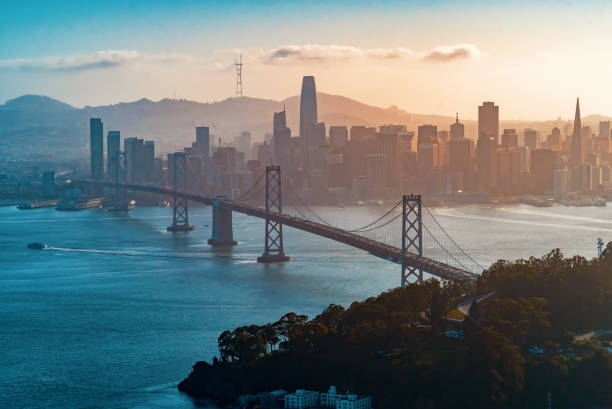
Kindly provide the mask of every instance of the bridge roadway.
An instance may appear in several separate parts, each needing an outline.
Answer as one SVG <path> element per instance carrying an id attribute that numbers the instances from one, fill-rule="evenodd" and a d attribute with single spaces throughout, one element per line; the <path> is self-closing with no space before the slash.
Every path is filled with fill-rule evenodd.
<path id="1" fill-rule="evenodd" d="M 265 209 L 258 207 L 222 198 L 221 205 L 226 208 L 236 212 L 265 219 L 268 217 L 285 225 L 340 242 L 366 251 L 373 255 L 400 264 L 402 249 L 348 232 L 344 230 L 308 220 L 281 213 L 272 213 L 268 215 Z M 441 279 L 474 281 L 478 276 L 472 273 L 429 258 L 411 253 L 407 253 L 405 259 L 408 266 L 415 267 Z M 175 192 L 169 189 L 146 185 L 116 184 L 111 182 L 93 181 L 74 181 L 75 184 L 81 183 L 114 188 L 122 188 L 133 191 L 140 191 L 169 196 L 175 195 L 192 201 L 212 206 L 214 198 L 202 195 L 180 192 Z"/>

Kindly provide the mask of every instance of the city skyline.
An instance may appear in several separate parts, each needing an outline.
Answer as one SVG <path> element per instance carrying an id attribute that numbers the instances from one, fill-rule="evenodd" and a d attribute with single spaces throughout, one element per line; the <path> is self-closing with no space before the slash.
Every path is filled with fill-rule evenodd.
<path id="1" fill-rule="evenodd" d="M 382 107 L 396 105 L 407 112 L 439 114 L 459 112 L 464 119 L 475 119 L 471 106 L 490 99 L 504 107 L 501 117 L 517 119 L 568 118 L 564 101 L 580 96 L 587 103 L 582 112 L 602 114 L 612 113 L 612 101 L 606 100 L 607 58 L 599 53 L 612 9 L 603 2 L 567 3 L 561 5 L 517 3 L 512 5 L 442 2 L 401 4 L 394 2 L 357 2 L 349 11 L 339 3 L 330 5 L 313 2 L 294 4 L 272 3 L 262 8 L 248 2 L 219 4 L 181 1 L 171 8 L 163 2 L 135 2 L 128 7 L 112 1 L 99 6 L 94 17 L 83 6 L 60 2 L 52 9 L 37 1 L 24 8 L 8 5 L 0 21 L 0 76 L 4 80 L 0 90 L 0 102 L 29 93 L 49 95 L 76 106 L 109 104 L 146 98 L 154 100 L 177 97 L 198 101 L 217 101 L 233 95 L 235 83 L 233 62 L 240 52 L 244 57 L 244 95 L 277 100 L 300 91 L 293 78 L 315 74 L 320 89 Z M 508 20 L 522 23 L 519 32 L 505 27 Z M 327 21 L 314 32 L 309 28 L 319 17 Z M 367 23 L 377 34 L 372 36 L 360 29 Z M 434 25 L 441 28 L 434 33 L 426 28 Z M 469 22 L 479 19 L 477 27 Z M 588 76 L 581 70 L 588 66 Z"/>

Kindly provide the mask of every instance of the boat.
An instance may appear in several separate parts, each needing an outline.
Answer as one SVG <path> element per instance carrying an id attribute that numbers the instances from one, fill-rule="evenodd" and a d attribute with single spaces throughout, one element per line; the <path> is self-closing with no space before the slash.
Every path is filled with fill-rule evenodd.
<path id="1" fill-rule="evenodd" d="M 51 207 L 56 206 L 57 202 L 57 200 L 47 200 L 49 201 L 27 202 L 23 202 L 18 205 L 17 208 L 21 210 L 37 209 L 40 208 Z"/>
<path id="2" fill-rule="evenodd" d="M 48 247 L 44 244 L 39 242 L 32 242 L 34 243 L 29 243 L 27 246 L 28 249 L 35 249 L 39 250 L 47 248 Z"/>
<path id="3" fill-rule="evenodd" d="M 90 199 L 83 200 L 65 199 L 59 202 L 56 207 L 56 210 L 64 211 L 68 211 L 81 210 L 92 208 L 98 208 L 101 206 L 103 198 L 92 198 Z"/>

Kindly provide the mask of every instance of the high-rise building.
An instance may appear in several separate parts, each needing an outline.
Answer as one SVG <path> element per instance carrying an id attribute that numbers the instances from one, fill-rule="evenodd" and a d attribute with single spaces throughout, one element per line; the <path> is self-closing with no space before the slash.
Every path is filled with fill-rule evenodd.
<path id="1" fill-rule="evenodd" d="M 368 187 L 371 193 L 378 193 L 382 192 L 385 186 L 385 177 L 387 170 L 387 158 L 385 154 L 365 154 L 367 174 L 366 174 Z"/>
<path id="2" fill-rule="evenodd" d="M 381 125 L 379 128 L 379 132 L 382 133 L 395 133 L 406 132 L 407 130 L 405 125 L 394 125 L 391 124 L 387 125 Z"/>
<path id="3" fill-rule="evenodd" d="M 107 174 L 109 178 L 113 181 L 117 181 L 119 177 L 118 170 L 119 172 L 120 148 L 120 131 L 109 131 L 107 135 Z"/>
<path id="4" fill-rule="evenodd" d="M 499 175 L 498 188 L 499 193 L 506 194 L 516 194 L 520 184 L 521 166 L 521 152 L 515 147 L 508 147 L 503 146 L 498 147 L 497 156 L 497 174 Z"/>
<path id="5" fill-rule="evenodd" d="M 417 145 L 424 144 L 429 144 L 434 143 L 437 139 L 438 134 L 437 127 L 433 125 L 422 125 L 418 127 L 418 131 L 417 138 L 418 136 Z"/>
<path id="6" fill-rule="evenodd" d="M 568 169 L 564 168 L 565 169 L 556 169 L 554 172 L 553 188 L 553 192 L 556 196 L 560 196 L 568 193 L 569 173 Z"/>
<path id="7" fill-rule="evenodd" d="M 422 143 L 418 145 L 418 164 L 419 172 L 423 174 L 439 166 L 438 157 L 439 159 L 438 143 L 434 141 L 434 143 Z"/>
<path id="8" fill-rule="evenodd" d="M 100 118 L 90 118 L 90 150 L 91 172 L 91 178 L 95 180 L 103 179 L 104 175 L 104 167 L 103 136 L 103 124 Z"/>
<path id="9" fill-rule="evenodd" d="M 579 103 L 579 99 L 577 97 L 575 116 L 572 136 L 569 151 L 569 162 L 570 166 L 579 166 L 583 164 L 584 160 L 584 154 L 583 150 L 584 146 L 583 142 L 581 120 Z"/>
<path id="10" fill-rule="evenodd" d="M 310 132 L 312 125 L 318 123 L 317 116 L 316 85 L 314 76 L 304 76 L 302 84 L 300 103 L 300 136 L 302 144 L 302 158 L 304 168 L 310 168 L 310 151 L 312 147 Z"/>
<path id="11" fill-rule="evenodd" d="M 461 172 L 465 176 L 472 173 L 473 161 L 473 141 L 469 139 L 464 138 L 462 139 L 451 139 L 449 142 L 449 170 L 452 172 Z"/>
<path id="12" fill-rule="evenodd" d="M 398 186 L 398 173 L 399 169 L 398 158 L 399 144 L 398 137 L 398 133 L 395 132 L 391 133 L 378 133 L 376 136 L 375 153 L 381 154 L 385 154 L 384 186 L 390 188 L 394 188 Z"/>
<path id="13" fill-rule="evenodd" d="M 345 149 L 348 142 L 348 131 L 346 126 L 332 126 L 329 128 L 330 148 L 332 152 L 339 152 Z"/>
<path id="14" fill-rule="evenodd" d="M 198 155 L 207 159 L 210 157 L 210 136 L 209 127 L 196 127 L 196 141 L 194 145 L 196 149 Z"/>
<path id="15" fill-rule="evenodd" d="M 524 146 L 530 149 L 530 150 L 534 150 L 537 149 L 538 145 L 538 133 L 537 131 L 532 129 L 527 128 L 525 129 L 524 130 Z"/>
<path id="16" fill-rule="evenodd" d="M 286 112 L 285 110 L 274 113 L 273 120 L 273 134 L 274 156 L 276 162 L 280 165 L 282 170 L 288 170 L 292 163 L 291 150 L 291 129 L 286 124 Z"/>
<path id="17" fill-rule="evenodd" d="M 241 134 L 240 135 L 235 137 L 234 140 L 234 144 L 237 150 L 237 151 L 245 153 L 246 156 L 250 156 L 251 146 L 251 133 L 249 132 L 241 132 Z"/>
<path id="18" fill-rule="evenodd" d="M 610 121 L 600 121 L 599 124 L 599 137 L 602 138 L 610 138 Z"/>
<path id="19" fill-rule="evenodd" d="M 458 121 L 458 114 L 457 114 L 455 123 L 451 124 L 450 129 L 450 140 L 460 140 L 464 138 L 465 137 L 464 132 L 464 125 Z"/>
<path id="20" fill-rule="evenodd" d="M 561 137 L 561 132 L 559 128 L 558 127 L 554 127 L 550 135 L 548 135 L 546 143 L 547 144 L 547 148 L 555 150 L 561 150 L 561 146 L 562 142 Z"/>
<path id="21" fill-rule="evenodd" d="M 142 146 L 143 151 L 142 155 L 143 159 L 143 167 L 144 171 L 141 182 L 148 183 L 157 181 L 157 175 L 155 175 L 155 145 L 154 141 L 144 141 L 144 144 Z"/>
<path id="22" fill-rule="evenodd" d="M 42 175 L 42 192 L 43 196 L 50 197 L 55 196 L 56 192 L 55 179 L 55 171 L 45 171 Z"/>
<path id="23" fill-rule="evenodd" d="M 517 134 L 515 129 L 504 129 L 504 133 L 502 135 L 502 146 L 503 146 L 507 148 L 514 148 L 518 147 L 518 134 Z"/>
<path id="24" fill-rule="evenodd" d="M 309 155 L 310 159 L 310 167 L 313 168 L 321 169 L 325 167 L 325 154 L 329 149 L 326 142 L 326 130 L 325 123 L 321 122 L 317 122 L 310 125 L 309 135 L 310 139 L 310 151 Z"/>
<path id="25" fill-rule="evenodd" d="M 548 149 L 537 149 L 531 152 L 531 169 L 532 187 L 539 192 L 547 192 L 553 190 L 554 172 L 558 167 L 559 163 L 559 152 Z"/>
<path id="26" fill-rule="evenodd" d="M 493 138 L 496 146 L 499 143 L 499 106 L 495 106 L 494 102 L 487 101 L 478 107 L 478 140 Z"/>
<path id="27" fill-rule="evenodd" d="M 376 133 L 376 128 L 361 126 L 352 126 L 350 132 L 350 139 L 348 144 L 346 162 L 349 169 L 349 173 L 353 176 L 366 176 L 367 169 L 365 156 L 374 152 L 374 141 Z"/>

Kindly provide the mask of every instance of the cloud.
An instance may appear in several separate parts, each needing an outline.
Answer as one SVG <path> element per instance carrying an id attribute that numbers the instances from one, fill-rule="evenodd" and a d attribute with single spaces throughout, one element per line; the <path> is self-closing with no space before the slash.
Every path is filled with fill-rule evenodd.
<path id="1" fill-rule="evenodd" d="M 196 60 L 193 57 L 181 54 L 146 54 L 135 51 L 123 50 L 110 50 L 106 51 L 100 51 L 90 54 L 82 54 L 58 57 L 50 57 L 26 59 L 10 59 L 0 60 L 0 70 L 5 71 L 30 72 L 74 72 L 104 69 L 137 64 L 170 64 L 180 62 L 191 62 Z"/>
<path id="2" fill-rule="evenodd" d="M 432 49 L 424 54 L 420 59 L 424 61 L 437 62 L 447 62 L 464 59 L 479 59 L 484 53 L 472 44 L 458 44 L 460 45 L 448 46 L 442 46 Z"/>
<path id="3" fill-rule="evenodd" d="M 358 60 L 363 61 L 376 61 L 380 62 L 396 60 L 417 60 L 433 62 L 448 62 L 461 59 L 475 59 L 485 54 L 474 45 L 470 44 L 463 44 L 452 46 L 441 46 L 425 52 L 421 52 L 402 47 L 390 48 L 362 48 L 350 46 L 310 44 L 303 45 L 287 45 L 266 51 L 262 50 L 250 50 L 250 54 L 264 64 L 271 64 L 320 63 L 329 63 Z"/>

